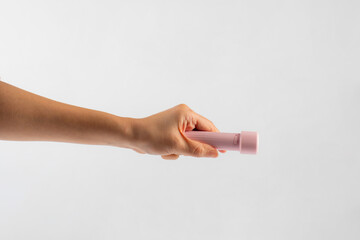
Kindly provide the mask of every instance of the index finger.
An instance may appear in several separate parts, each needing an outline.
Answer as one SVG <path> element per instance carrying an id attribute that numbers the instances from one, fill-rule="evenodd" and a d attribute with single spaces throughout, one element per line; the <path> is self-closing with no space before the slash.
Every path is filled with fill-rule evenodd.
<path id="1" fill-rule="evenodd" d="M 213 124 L 214 123 L 203 116 L 195 112 L 194 113 L 196 122 L 195 123 L 195 127 L 197 130 L 206 131 L 216 132 L 220 132 L 217 127 Z M 225 150 L 219 150 L 220 152 L 224 153 L 227 151 Z"/>
<path id="2" fill-rule="evenodd" d="M 195 116 L 195 128 L 198 130 L 202 131 L 206 131 L 219 132 L 219 131 L 213 123 L 209 120 L 203 116 L 195 112 L 193 112 Z"/>

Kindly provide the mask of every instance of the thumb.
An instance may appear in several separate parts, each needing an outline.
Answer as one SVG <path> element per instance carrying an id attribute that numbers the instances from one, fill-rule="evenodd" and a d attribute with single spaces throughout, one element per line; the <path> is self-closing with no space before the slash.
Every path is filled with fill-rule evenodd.
<path id="1" fill-rule="evenodd" d="M 218 153 L 217 149 L 210 145 L 189 139 L 187 139 L 187 155 L 193 156 L 196 157 L 210 157 L 214 158 L 218 157 Z"/>

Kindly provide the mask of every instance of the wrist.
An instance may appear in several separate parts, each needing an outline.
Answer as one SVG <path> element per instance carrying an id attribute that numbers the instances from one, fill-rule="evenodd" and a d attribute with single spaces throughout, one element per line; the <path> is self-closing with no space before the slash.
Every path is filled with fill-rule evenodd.
<path id="1" fill-rule="evenodd" d="M 140 121 L 142 119 L 123 117 L 117 117 L 118 127 L 117 126 L 117 131 L 115 131 L 115 135 L 116 141 L 115 139 L 115 144 L 111 144 L 118 147 L 127 148 L 133 149 L 137 147 L 141 139 L 140 135 L 142 127 L 141 126 Z"/>

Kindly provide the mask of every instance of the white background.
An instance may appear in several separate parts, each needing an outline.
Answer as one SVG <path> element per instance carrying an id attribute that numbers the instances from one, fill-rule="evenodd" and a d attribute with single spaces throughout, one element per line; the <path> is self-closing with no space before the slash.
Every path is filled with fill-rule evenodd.
<path id="1" fill-rule="evenodd" d="M 182 239 L 219 239 L 223 240 L 242 239 L 327 239 L 360 239 L 360 116 L 359 112 L 360 94 L 360 27 L 359 1 L 338 0 L 272 1 L 259 0 L 235 1 L 103 1 L 6 1 L 0 0 L 0 74 L 5 82 L 59 101 L 129 117 L 144 117 L 183 103 L 212 120 L 222 132 L 238 132 L 242 130 L 254 130 L 260 132 L 260 152 L 257 156 L 241 155 L 237 152 L 228 152 L 215 159 L 183 157 L 176 161 L 165 161 L 158 156 L 142 155 L 130 150 L 111 147 L 39 142 L 0 142 L 0 239 L 87 239 Z"/>

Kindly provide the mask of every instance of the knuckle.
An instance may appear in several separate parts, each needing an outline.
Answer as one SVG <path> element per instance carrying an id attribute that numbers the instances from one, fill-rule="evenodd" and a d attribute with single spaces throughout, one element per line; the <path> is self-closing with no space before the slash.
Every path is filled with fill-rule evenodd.
<path id="1" fill-rule="evenodd" d="M 179 109 L 186 110 L 190 109 L 186 104 L 182 103 L 178 105 Z"/>
<path id="2" fill-rule="evenodd" d="M 194 146 L 193 152 L 192 150 L 193 156 L 197 157 L 201 157 L 203 154 L 203 150 L 201 146 L 196 146 L 195 148 Z"/>
<path id="3" fill-rule="evenodd" d="M 177 109 L 176 110 L 176 115 L 175 115 L 178 119 L 178 120 L 183 118 L 183 117 L 188 115 L 190 111 L 190 108 L 188 106 L 184 105 L 178 105 Z"/>

